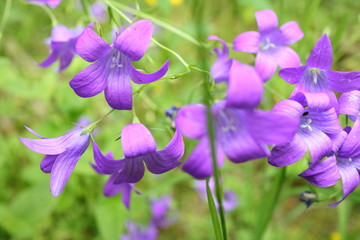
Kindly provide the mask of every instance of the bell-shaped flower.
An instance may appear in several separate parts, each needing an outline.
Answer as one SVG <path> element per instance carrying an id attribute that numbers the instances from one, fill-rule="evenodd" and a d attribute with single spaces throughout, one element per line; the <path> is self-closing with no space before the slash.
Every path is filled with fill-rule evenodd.
<path id="1" fill-rule="evenodd" d="M 237 36 L 234 40 L 234 50 L 252 53 L 257 53 L 255 64 L 255 68 L 265 82 L 266 81 L 271 78 L 276 71 L 278 65 L 282 68 L 296 67 L 300 65 L 300 59 L 297 53 L 287 46 L 293 44 L 301 39 L 304 35 L 296 21 L 287 22 L 278 29 L 278 20 L 276 14 L 271 10 L 263 10 L 255 13 L 256 21 L 260 32 L 252 31 L 245 32 Z"/>
<path id="2" fill-rule="evenodd" d="M 340 203 L 352 192 L 356 189 L 360 181 L 359 173 L 360 169 L 360 143 L 359 139 L 360 131 L 360 121 L 356 121 L 355 123 L 341 147 L 336 153 L 324 160 L 313 164 L 309 168 L 299 175 L 307 180 L 314 185 L 322 187 L 328 187 L 337 183 L 340 178 L 342 179 L 343 191 L 343 196 L 341 200 L 329 206 L 336 206 Z M 349 130 L 350 126 L 346 129 Z"/>
<path id="3" fill-rule="evenodd" d="M 135 183 L 141 180 L 145 172 L 144 163 L 145 163 L 149 171 L 155 174 L 161 174 L 170 170 L 182 163 L 179 160 L 182 156 L 184 152 L 184 146 L 181 134 L 176 131 L 174 136 L 167 146 L 161 150 L 157 150 L 155 141 L 148 129 L 143 125 L 139 123 L 134 123 L 124 127 L 121 134 L 121 140 L 124 154 L 124 158 L 118 160 L 114 160 L 106 156 L 102 155 L 97 145 L 93 143 L 95 165 L 93 166 L 98 173 L 112 175 L 113 184 L 128 183 Z"/>
<path id="4" fill-rule="evenodd" d="M 155 73 L 144 73 L 139 71 L 133 67 L 132 62 L 140 60 L 145 53 L 150 43 L 152 34 L 152 24 L 150 20 L 139 20 L 127 28 L 117 37 L 112 45 L 108 44 L 89 27 L 81 34 L 76 44 L 76 52 L 85 60 L 93 63 L 80 72 L 70 81 L 70 85 L 78 96 L 86 98 L 94 96 L 104 91 L 106 100 L 112 108 L 122 110 L 128 110 L 132 109 L 132 89 L 130 79 L 137 84 L 141 84 L 150 83 L 159 79 L 165 75 L 169 67 L 169 60 Z"/>
<path id="5" fill-rule="evenodd" d="M 218 57 L 217 59 L 212 66 L 210 72 L 212 76 L 216 83 L 225 82 L 223 81 L 228 81 L 229 77 L 229 73 L 231 68 L 232 63 L 232 59 L 229 59 L 229 50 L 227 45 L 225 41 L 218 37 L 214 35 L 208 36 L 208 40 L 215 40 L 219 41 L 222 45 L 222 48 L 214 48 L 214 51 Z"/>
<path id="6" fill-rule="evenodd" d="M 61 71 L 69 66 L 75 54 L 75 45 L 78 38 L 82 30 L 81 28 L 73 29 L 69 29 L 62 25 L 56 25 L 52 30 L 50 41 L 50 54 L 43 62 L 39 63 L 39 66 L 44 67 L 48 67 L 54 63 L 55 61 L 59 60 L 60 65 L 57 71 Z"/>
<path id="7" fill-rule="evenodd" d="M 211 109 L 214 122 L 215 142 L 218 163 L 219 167 L 223 164 L 225 154 L 232 162 L 239 163 L 268 156 L 270 152 L 266 144 L 281 144 L 290 140 L 294 135 L 299 123 L 299 118 L 282 113 L 261 111 L 255 109 L 259 104 L 262 96 L 263 88 L 263 83 L 261 79 L 253 68 L 242 64 L 234 60 L 230 71 L 227 92 L 227 99 L 216 103 Z M 208 131 L 207 130 L 207 110 L 206 106 L 199 104 L 191 104 L 180 109 L 175 120 L 177 129 L 184 135 L 190 138 L 200 140 L 198 144 L 188 158 L 183 166 L 183 170 L 196 178 L 205 178 L 212 175 L 212 165 L 211 150 Z"/>
<path id="8" fill-rule="evenodd" d="M 355 122 L 357 120 L 356 119 L 360 118 L 360 91 L 356 90 L 342 94 L 338 100 L 339 106 L 339 113 L 344 114 L 346 114 L 351 120 Z"/>
<path id="9" fill-rule="evenodd" d="M 338 116 L 334 108 L 324 111 L 316 111 L 303 107 L 307 103 L 302 104 L 291 100 L 283 100 L 276 105 L 273 111 L 291 115 L 296 117 L 300 117 L 301 123 L 294 137 L 287 143 L 275 146 L 272 150 L 268 160 L 271 165 L 278 167 L 286 166 L 294 163 L 299 160 L 309 151 L 313 162 L 316 162 L 329 155 L 335 150 L 336 151 L 337 146 L 336 141 L 340 141 L 344 139 L 344 133 L 338 120 Z"/>
<path id="10" fill-rule="evenodd" d="M 32 2 L 41 4 L 45 4 L 52 8 L 56 8 L 61 2 L 63 0 L 25 0 L 28 2 Z"/>
<path id="11" fill-rule="evenodd" d="M 122 201 L 124 205 L 127 209 L 130 209 L 130 205 L 131 195 L 132 191 L 133 191 L 138 194 L 142 194 L 135 188 L 134 184 L 130 183 L 126 183 L 114 184 L 114 176 L 110 176 L 105 185 L 103 189 L 103 194 L 107 197 L 111 197 L 116 195 L 120 193 L 122 194 Z M 108 152 L 106 155 L 107 158 L 112 160 L 112 162 L 114 158 L 112 152 Z M 95 165 L 92 164 L 93 167 L 95 171 L 96 171 L 100 174 L 105 174 L 100 170 L 98 171 L 99 168 Z M 93 145 L 97 147 L 93 150 L 98 149 L 97 144 L 93 141 Z M 94 154 L 95 156 L 95 151 Z"/>
<path id="12" fill-rule="evenodd" d="M 158 228 L 166 228 L 171 222 L 168 216 L 167 216 L 171 206 L 172 198 L 169 196 L 163 196 L 162 198 L 156 199 L 151 202 L 151 209 L 152 215 L 150 224 Z"/>
<path id="13" fill-rule="evenodd" d="M 91 124 L 87 128 L 80 127 L 76 127 L 72 130 L 63 136 L 52 138 L 44 138 L 31 129 L 27 128 L 30 132 L 41 139 L 37 139 L 19 138 L 26 147 L 35 152 L 46 155 L 43 159 L 40 165 L 41 169 L 44 173 L 50 173 L 50 189 L 53 196 L 56 197 L 61 193 L 66 184 L 78 161 L 87 148 L 90 142 L 90 133 L 93 129 Z"/>
<path id="14" fill-rule="evenodd" d="M 291 96 L 296 96 L 297 93 L 302 92 L 306 97 L 309 108 L 317 110 L 325 110 L 333 107 L 338 111 L 338 105 L 336 97 L 332 90 L 339 92 L 347 92 L 360 89 L 360 71 L 354 72 L 341 72 L 330 70 L 332 63 L 332 46 L 330 40 L 325 33 L 317 42 L 306 62 L 306 66 L 303 66 L 295 68 L 288 68 L 280 70 L 279 73 L 280 77 L 290 84 L 296 84 L 295 88 Z"/>

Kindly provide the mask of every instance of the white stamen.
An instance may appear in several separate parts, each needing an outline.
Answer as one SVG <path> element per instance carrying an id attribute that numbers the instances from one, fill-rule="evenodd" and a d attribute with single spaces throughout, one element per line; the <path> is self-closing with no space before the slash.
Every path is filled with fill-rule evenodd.
<path id="1" fill-rule="evenodd" d="M 306 122 L 300 125 L 301 128 L 306 128 L 310 131 L 312 131 L 313 130 L 310 124 L 311 124 L 312 120 L 310 119 L 306 119 Z"/>

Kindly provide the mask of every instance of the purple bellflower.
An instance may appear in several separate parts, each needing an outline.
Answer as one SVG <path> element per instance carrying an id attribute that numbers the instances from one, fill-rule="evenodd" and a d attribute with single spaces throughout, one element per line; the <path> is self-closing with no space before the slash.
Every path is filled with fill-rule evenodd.
<path id="1" fill-rule="evenodd" d="M 303 107 L 303 105 L 295 101 L 289 100 L 284 100 L 275 105 L 273 112 L 281 112 L 296 117 L 300 117 L 301 123 L 294 137 L 287 143 L 275 146 L 272 150 L 268 160 L 271 165 L 278 167 L 286 166 L 294 163 L 301 159 L 306 153 L 309 150 L 313 162 L 316 162 L 329 155 L 334 151 L 336 151 L 338 145 L 336 143 L 345 137 L 340 124 L 338 120 L 338 116 L 334 108 L 321 112 L 308 109 Z M 306 105 L 306 100 L 303 104 Z"/>
<path id="2" fill-rule="evenodd" d="M 307 180 L 314 185 L 322 187 L 328 187 L 334 185 L 341 177 L 343 188 L 343 196 L 341 200 L 329 206 L 336 206 L 340 203 L 352 192 L 356 189 L 360 181 L 359 173 L 360 169 L 360 143 L 359 139 L 360 131 L 360 121 L 356 121 L 351 130 L 349 126 L 345 129 L 350 131 L 347 137 L 340 148 L 336 153 L 322 161 L 312 164 L 309 168 L 299 175 Z"/>
<path id="3" fill-rule="evenodd" d="M 126 224 L 126 228 L 128 233 L 124 235 L 120 236 L 120 240 L 156 240 L 158 237 L 158 231 L 156 227 L 154 225 L 150 224 L 146 227 L 143 227 L 131 221 L 127 221 Z"/>
<path id="4" fill-rule="evenodd" d="M 255 64 L 255 68 L 265 82 L 266 81 L 271 78 L 276 71 L 278 65 L 282 68 L 296 67 L 300 65 L 300 60 L 298 54 L 293 50 L 287 46 L 293 44 L 301 39 L 304 35 L 296 21 L 287 22 L 278 29 L 278 20 L 276 14 L 271 10 L 263 10 L 255 13 L 256 21 L 260 32 L 251 31 L 245 32 L 237 36 L 234 40 L 234 50 L 252 53 L 257 53 Z"/>
<path id="5" fill-rule="evenodd" d="M 51 53 L 43 62 L 39 63 L 39 66 L 44 67 L 48 67 L 54 63 L 58 58 L 60 62 L 60 66 L 56 71 L 61 71 L 65 69 L 65 68 L 69 66 L 75 54 L 75 45 L 78 38 L 80 34 L 79 29 L 69 29 L 62 25 L 56 25 L 52 30 L 50 41 L 50 45 Z"/>
<path id="6" fill-rule="evenodd" d="M 137 84 L 143 84 L 152 82 L 157 80 L 165 75 L 169 67 L 169 60 L 157 71 L 149 74 L 140 72 L 132 66 L 132 61 L 137 61 L 141 59 L 145 53 L 150 43 L 152 34 L 152 24 L 150 20 L 139 20 L 127 28 L 117 37 L 112 45 L 108 44 L 101 38 L 89 27 L 81 34 L 76 44 L 76 52 L 85 60 L 93 63 L 75 76 L 70 82 L 70 85 L 78 96 L 87 98 L 94 96 L 104 91 L 106 100 L 112 108 L 120 110 L 128 110 L 132 109 L 132 90 L 130 78 Z"/>
<path id="7" fill-rule="evenodd" d="M 63 0 L 25 0 L 28 2 L 40 3 L 45 4 L 52 8 L 56 8 L 61 2 Z"/>
<path id="8" fill-rule="evenodd" d="M 50 173 L 50 189 L 53 196 L 56 197 L 61 193 L 67 182 L 79 159 L 86 150 L 90 142 L 90 133 L 93 129 L 92 125 L 88 125 L 87 127 L 76 127 L 72 130 L 63 136 L 52 138 L 46 138 L 42 137 L 30 128 L 27 128 L 30 132 L 41 139 L 37 139 L 19 138 L 26 147 L 35 152 L 46 155 L 43 159 L 40 165 L 41 170 L 45 173 Z"/>
<path id="9" fill-rule="evenodd" d="M 283 113 L 260 111 L 254 110 L 259 104 L 262 96 L 263 88 L 263 82 L 256 72 L 254 68 L 240 63 L 234 60 L 229 75 L 229 80 L 226 100 L 218 102 L 211 108 L 214 121 L 215 138 L 216 138 L 215 144 L 219 168 L 223 163 L 225 154 L 232 162 L 239 163 L 254 159 L 265 157 L 271 154 L 266 144 L 281 144 L 290 140 L 294 135 L 299 123 L 299 118 L 293 117 Z M 196 178 L 205 178 L 212 175 L 212 168 L 211 151 L 209 137 L 207 131 L 207 110 L 206 106 L 199 104 L 193 104 L 181 108 L 177 115 L 175 122 L 178 130 L 184 135 L 190 138 L 200 140 L 198 144 L 188 158 L 183 166 L 183 170 Z"/>
<path id="10" fill-rule="evenodd" d="M 339 106 L 339 112 L 342 114 L 346 114 L 351 120 L 355 122 L 360 116 L 360 91 L 356 90 L 342 94 L 338 100 Z"/>
<path id="11" fill-rule="evenodd" d="M 208 40 L 215 40 L 219 41 L 222 45 L 222 48 L 214 48 L 214 51 L 218 57 L 217 59 L 212 66 L 210 72 L 214 79 L 216 83 L 225 82 L 223 81 L 228 81 L 229 78 L 229 74 L 232 63 L 232 59 L 229 59 L 229 50 L 227 45 L 225 41 L 218 37 L 214 35 L 208 36 Z"/>
<path id="12" fill-rule="evenodd" d="M 134 184 L 130 183 L 126 183 L 114 184 L 114 176 L 111 176 L 107 181 L 105 185 L 103 190 L 103 194 L 107 197 L 111 197 L 117 194 L 121 193 L 122 195 L 122 201 L 124 205 L 127 209 L 130 209 L 130 203 L 132 190 L 136 192 L 134 193 L 141 194 L 135 187 Z M 108 152 L 105 156 L 109 159 L 114 160 L 114 158 L 112 152 Z M 97 166 L 93 165 L 92 165 L 95 170 L 96 171 L 98 170 Z M 104 174 L 100 170 L 99 174 Z M 93 144 L 96 145 L 96 143 Z"/>
<path id="13" fill-rule="evenodd" d="M 152 214 L 151 223 L 149 223 L 153 225 L 157 228 L 167 228 L 170 223 L 170 221 L 167 215 L 170 209 L 171 201 L 172 203 L 172 198 L 169 196 L 164 196 L 151 202 L 151 210 Z"/>
<path id="14" fill-rule="evenodd" d="M 182 163 L 179 160 L 182 156 L 184 152 L 184 144 L 181 134 L 176 131 L 174 136 L 167 146 L 163 149 L 158 151 L 154 139 L 148 129 L 143 125 L 139 123 L 134 123 L 124 127 L 121 134 L 121 140 L 124 154 L 124 158 L 119 160 L 114 160 L 106 156 L 102 155 L 98 147 L 95 143 L 93 144 L 95 164 L 93 167 L 98 173 L 105 174 L 112 174 L 113 184 L 130 183 L 135 183 L 141 180 L 144 174 L 144 161 L 149 171 L 155 174 L 161 174 L 170 170 Z"/>
<path id="15" fill-rule="evenodd" d="M 292 94 L 293 98 L 297 93 L 302 92 L 306 97 L 309 108 L 317 110 L 325 110 L 333 107 L 338 111 L 338 105 L 336 97 L 332 90 L 339 92 L 348 92 L 354 90 L 360 89 L 360 72 L 341 72 L 329 70 L 332 65 L 332 48 L 330 40 L 325 33 L 317 42 L 306 62 L 306 66 L 303 66 L 295 68 L 286 68 L 279 71 L 280 77 L 290 84 L 297 84 Z"/>
<path id="16" fill-rule="evenodd" d="M 237 207 L 239 202 L 237 197 L 235 193 L 231 191 L 226 191 L 225 189 L 224 193 L 223 206 L 225 211 L 229 211 L 233 210 Z M 198 192 L 202 199 L 207 202 L 207 201 L 206 180 L 200 180 L 195 182 L 195 188 Z M 209 186 L 213 195 L 215 187 L 215 183 L 213 178 L 210 178 L 209 182 Z M 216 201 L 215 204 L 217 208 L 218 206 L 218 202 Z M 216 200 L 215 198 L 213 199 Z"/>

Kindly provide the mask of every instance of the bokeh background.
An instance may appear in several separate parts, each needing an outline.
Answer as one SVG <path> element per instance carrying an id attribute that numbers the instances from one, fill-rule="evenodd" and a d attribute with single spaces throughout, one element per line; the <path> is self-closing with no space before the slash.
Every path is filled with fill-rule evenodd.
<path id="1" fill-rule="evenodd" d="M 29 151 L 16 137 L 33 137 L 25 130 L 24 125 L 29 126 L 45 137 L 55 137 L 65 134 L 81 116 L 96 121 L 110 110 L 102 94 L 88 99 L 78 98 L 68 84 L 73 76 L 89 64 L 77 56 L 65 71 L 58 73 L 54 71 L 57 66 L 44 69 L 36 65 L 47 57 L 49 49 L 46 43 L 52 28 L 50 19 L 43 8 L 20 0 L 0 0 L 1 33 L 0 52 L 0 239 L 117 239 L 126 232 L 125 221 L 130 220 L 146 225 L 150 217 L 150 200 L 166 195 L 171 195 L 173 199 L 170 215 L 173 222 L 167 229 L 161 229 L 159 239 L 214 239 L 211 220 L 207 204 L 194 189 L 194 180 L 179 168 L 159 176 L 147 174 L 136 186 L 142 194 L 132 196 L 131 211 L 125 209 L 119 195 L 108 199 L 101 194 L 106 177 L 95 174 L 89 163 L 93 161 L 91 148 L 82 156 L 63 192 L 58 198 L 52 198 L 49 189 L 49 175 L 42 173 L 39 167 L 42 155 Z M 360 2 L 352 0 L 310 0 L 298 1 L 276 0 L 207 0 L 196 10 L 196 0 L 138 0 L 142 11 L 196 37 L 199 23 L 205 35 L 215 34 L 230 44 L 236 35 L 244 31 L 257 30 L 254 14 L 257 10 L 272 9 L 278 14 L 280 24 L 293 20 L 298 21 L 305 35 L 303 39 L 292 46 L 299 54 L 303 63 L 319 37 L 326 32 L 333 42 L 334 62 L 332 69 L 340 71 L 354 71 L 360 69 Z M 326 206 L 342 193 L 340 184 L 326 189 L 315 188 L 297 175 L 306 168 L 306 159 L 288 168 L 282 192 L 264 237 L 270 240 L 295 239 L 360 239 L 360 192 L 355 190 L 337 209 Z M 224 189 L 234 191 L 239 199 L 238 207 L 226 214 L 230 239 L 251 239 L 262 214 L 262 206 L 267 202 L 275 177 L 280 170 L 267 164 L 266 158 L 236 165 L 227 161 L 222 170 Z M 133 103 L 140 119 L 152 132 L 160 149 L 171 139 L 171 122 L 164 114 L 165 110 L 174 105 L 179 107 L 191 103 L 203 101 L 202 75 L 193 71 L 182 78 L 155 82 L 146 87 Z M 116 158 L 122 158 L 122 153 L 119 138 L 123 126 L 132 123 L 132 111 L 115 111 L 98 128 L 95 138 L 103 152 L 113 151 Z M 169 48 L 177 52 L 190 64 L 199 65 L 198 46 L 166 29 L 155 27 L 154 38 Z M 81 1 L 63 0 L 59 7 L 51 10 L 59 23 L 71 28 L 87 25 L 90 20 L 83 10 Z M 136 66 L 149 71 L 157 70 L 167 58 L 171 60 L 169 75 L 181 73 L 185 70 L 176 57 L 152 44 L 147 54 Z M 269 110 L 277 102 L 289 96 L 293 88 L 275 75 L 266 85 L 266 90 L 260 108 Z M 302 191 L 313 191 L 323 201 L 315 203 L 308 208 L 297 198 Z M 254 55 L 232 51 L 231 56 L 245 63 L 253 64 Z M 110 43 L 113 24 L 108 21 L 101 24 L 103 37 Z M 211 49 L 216 44 L 205 39 L 197 39 L 206 44 L 209 65 L 216 59 Z M 215 87 L 215 99 L 221 99 L 224 95 L 225 84 Z M 196 143 L 187 139 L 185 157 Z M 118 1 L 130 7 L 135 7 L 134 1 Z M 115 11 L 114 16 L 119 23 L 127 24 Z M 4 17 L 5 4 L 11 5 Z M 203 20 L 202 24 L 197 22 L 200 12 Z"/>

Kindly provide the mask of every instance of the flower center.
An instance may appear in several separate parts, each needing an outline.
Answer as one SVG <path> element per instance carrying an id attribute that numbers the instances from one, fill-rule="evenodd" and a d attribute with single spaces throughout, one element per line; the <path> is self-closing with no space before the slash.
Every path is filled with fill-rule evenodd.
<path id="1" fill-rule="evenodd" d="M 267 36 L 262 42 L 261 40 L 259 47 L 261 51 L 265 51 L 275 48 L 276 46 L 275 44 L 271 43 L 269 38 Z"/>
<path id="2" fill-rule="evenodd" d="M 311 131 L 313 130 L 311 125 L 310 125 L 312 121 L 310 118 L 305 118 L 307 119 L 302 119 L 300 126 L 302 129 L 309 129 L 307 130 Z"/>
<path id="3" fill-rule="evenodd" d="M 222 132 L 225 132 L 236 131 L 235 120 L 232 115 L 228 112 L 224 110 L 220 110 L 219 113 L 218 123 Z"/>
<path id="4" fill-rule="evenodd" d="M 114 51 L 112 54 L 112 58 L 110 67 L 113 68 L 117 67 L 122 68 L 124 66 L 125 60 L 125 56 L 118 51 Z"/>
<path id="5" fill-rule="evenodd" d="M 309 71 L 311 75 L 312 81 L 315 84 L 317 84 L 319 80 L 321 77 L 320 73 L 321 75 L 320 69 L 314 68 L 310 68 Z"/>

